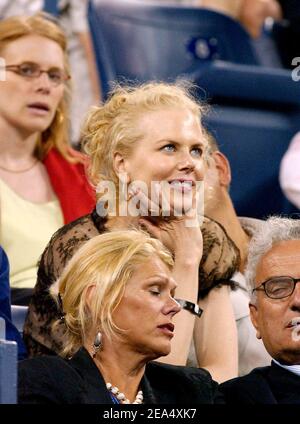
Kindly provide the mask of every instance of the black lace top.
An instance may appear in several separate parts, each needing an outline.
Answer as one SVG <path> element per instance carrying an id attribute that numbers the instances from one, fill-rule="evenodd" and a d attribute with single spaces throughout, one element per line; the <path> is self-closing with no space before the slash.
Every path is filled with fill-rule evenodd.
<path id="1" fill-rule="evenodd" d="M 24 329 L 24 339 L 30 356 L 45 354 L 57 353 L 61 350 L 63 327 L 65 323 L 61 322 L 60 327 L 53 332 L 51 328 L 54 321 L 59 318 L 60 312 L 49 293 L 49 287 L 57 280 L 66 264 L 74 254 L 86 241 L 99 234 L 108 231 L 105 226 L 106 220 L 102 218 L 94 211 L 93 213 L 82 217 L 59 229 L 52 237 L 41 258 L 38 271 L 38 278 L 34 291 Z M 224 229 L 217 223 L 205 217 L 201 228 L 204 242 L 202 258 L 199 271 L 199 297 L 206 295 L 211 288 L 221 283 L 226 284 L 239 265 L 239 253 L 236 247 L 228 237 Z"/>

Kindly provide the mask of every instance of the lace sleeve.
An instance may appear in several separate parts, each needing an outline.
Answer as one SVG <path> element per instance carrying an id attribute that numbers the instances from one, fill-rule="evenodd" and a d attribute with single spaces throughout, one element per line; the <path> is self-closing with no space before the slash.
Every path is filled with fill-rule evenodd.
<path id="1" fill-rule="evenodd" d="M 61 228 L 54 234 L 42 255 L 39 265 L 37 281 L 29 308 L 28 314 L 24 328 L 24 340 L 26 344 L 29 356 L 58 353 L 61 349 L 63 328 L 57 330 L 54 335 L 51 330 L 53 322 L 59 317 L 59 312 L 55 303 L 49 293 L 49 287 L 57 280 L 66 264 L 83 243 L 100 233 L 94 224 L 91 215 L 87 215 Z M 62 322 L 61 326 L 65 325 Z"/>
<path id="2" fill-rule="evenodd" d="M 199 274 L 199 298 L 205 297 L 212 288 L 218 285 L 223 284 L 231 285 L 230 280 L 234 272 L 238 270 L 240 262 L 240 256 L 239 251 L 236 246 L 227 234 L 224 228 L 218 223 L 210 219 L 205 218 L 201 229 L 203 237 L 203 254 L 200 265 Z"/>

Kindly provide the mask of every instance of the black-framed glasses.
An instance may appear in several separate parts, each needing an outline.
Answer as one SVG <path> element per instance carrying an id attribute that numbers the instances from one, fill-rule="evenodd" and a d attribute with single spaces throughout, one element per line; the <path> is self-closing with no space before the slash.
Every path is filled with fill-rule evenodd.
<path id="1" fill-rule="evenodd" d="M 277 277 L 273 277 L 262 283 L 259 286 L 252 290 L 252 294 L 255 291 L 263 290 L 269 298 L 276 299 L 280 299 L 288 297 L 294 293 L 296 283 L 300 282 L 300 278 L 296 279 L 292 277 L 288 276 L 279 276 Z"/>
<path id="2" fill-rule="evenodd" d="M 51 68 L 47 70 L 43 70 L 37 63 L 31 62 L 25 62 L 18 65 L 9 65 L 5 66 L 5 70 L 13 72 L 21 76 L 21 77 L 30 79 L 39 78 L 42 73 L 46 73 L 50 82 L 53 86 L 57 86 L 65 82 L 70 79 L 70 75 L 69 75 L 63 70 L 59 68 L 55 67 Z"/>

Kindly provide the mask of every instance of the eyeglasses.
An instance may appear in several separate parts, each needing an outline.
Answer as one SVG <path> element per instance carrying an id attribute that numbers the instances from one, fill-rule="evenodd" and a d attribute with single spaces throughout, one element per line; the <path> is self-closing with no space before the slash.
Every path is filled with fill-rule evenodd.
<path id="1" fill-rule="evenodd" d="M 9 65 L 5 66 L 5 70 L 13 72 L 21 76 L 21 77 L 30 79 L 39 78 L 42 73 L 46 73 L 50 82 L 53 86 L 57 86 L 61 84 L 70 79 L 70 75 L 69 75 L 63 70 L 59 68 L 54 67 L 47 70 L 42 70 L 40 66 L 33 62 L 25 62 L 18 65 Z"/>
<path id="2" fill-rule="evenodd" d="M 275 277 L 268 280 L 262 283 L 256 288 L 252 290 L 252 294 L 255 291 L 263 290 L 269 298 L 276 299 L 280 299 L 288 297 L 294 292 L 296 283 L 300 282 L 300 278 L 296 279 L 292 277 L 286 276 L 278 276 L 280 277 Z"/>

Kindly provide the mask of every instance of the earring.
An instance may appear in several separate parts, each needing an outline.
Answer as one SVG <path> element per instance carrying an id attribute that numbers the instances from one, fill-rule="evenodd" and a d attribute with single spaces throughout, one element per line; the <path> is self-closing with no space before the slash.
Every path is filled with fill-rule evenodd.
<path id="1" fill-rule="evenodd" d="M 94 341 L 92 348 L 93 348 L 93 353 L 92 357 L 94 358 L 99 350 L 102 348 L 102 335 L 100 331 L 96 334 Z"/>
<path id="2" fill-rule="evenodd" d="M 58 109 L 56 110 L 56 114 L 58 121 L 58 123 L 61 124 L 64 120 L 64 116 L 62 112 L 61 113 L 60 109 Z"/>

